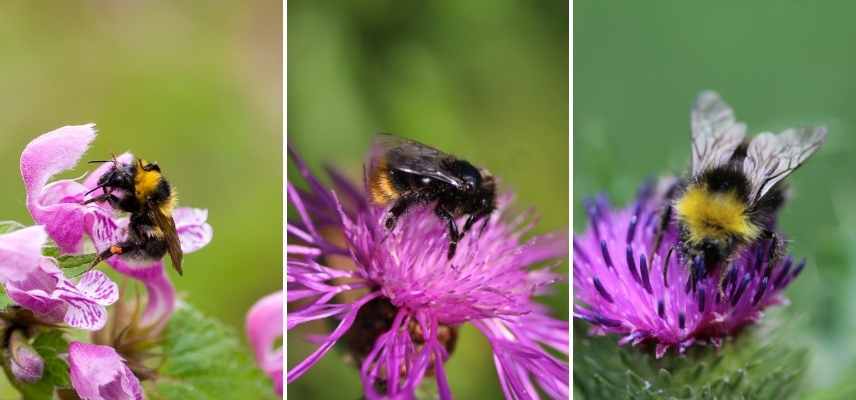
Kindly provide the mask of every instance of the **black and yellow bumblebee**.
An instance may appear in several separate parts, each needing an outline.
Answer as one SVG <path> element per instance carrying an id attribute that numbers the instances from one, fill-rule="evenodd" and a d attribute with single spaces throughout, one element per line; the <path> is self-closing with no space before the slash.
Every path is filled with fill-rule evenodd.
<path id="1" fill-rule="evenodd" d="M 669 202 L 662 213 L 652 252 L 658 252 L 664 232 L 673 221 L 678 224 L 679 234 L 678 249 L 684 264 L 691 269 L 693 283 L 715 270 L 725 273 L 723 266 L 734 259 L 743 249 L 761 239 L 771 239 L 770 254 L 775 261 L 781 256 L 782 243 L 774 231 L 775 216 L 786 199 L 786 185 L 784 180 L 816 152 L 825 141 L 827 130 L 823 127 L 791 128 L 777 134 L 765 132 L 750 138 L 746 137 L 746 125 L 736 121 L 732 108 L 714 92 L 706 91 L 698 96 L 691 111 L 692 161 L 688 176 L 677 180 L 666 196 Z"/>
<path id="2" fill-rule="evenodd" d="M 112 162 L 113 166 L 99 178 L 97 186 L 88 193 L 101 189 L 103 193 L 84 202 L 86 203 L 107 201 L 113 208 L 130 214 L 127 237 L 124 241 L 112 245 L 100 253 L 92 263 L 92 267 L 113 256 L 120 256 L 126 261 L 133 264 L 146 264 L 162 259 L 168 251 L 173 265 L 179 275 L 183 273 L 181 264 L 183 255 L 172 212 L 177 202 L 175 191 L 164 177 L 158 165 L 138 158 L 135 162 L 125 163 L 120 162 L 114 157 L 112 161 L 92 161 L 96 163 L 105 162 Z"/>
<path id="3" fill-rule="evenodd" d="M 476 222 L 495 211 L 495 179 L 487 170 L 478 168 L 468 162 L 421 143 L 384 133 L 376 136 L 367 171 L 368 190 L 372 202 L 378 205 L 393 204 L 388 213 L 384 224 L 387 230 L 393 230 L 399 218 L 413 205 L 435 203 L 434 213 L 447 224 L 450 242 L 446 258 L 451 259 L 456 252 L 457 244 Z M 468 215 L 462 230 L 458 229 L 456 218 Z"/>

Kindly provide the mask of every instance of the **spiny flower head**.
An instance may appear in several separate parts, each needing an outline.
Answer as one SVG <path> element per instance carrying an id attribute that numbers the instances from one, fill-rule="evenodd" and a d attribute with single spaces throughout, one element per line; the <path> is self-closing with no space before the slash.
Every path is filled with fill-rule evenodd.
<path id="1" fill-rule="evenodd" d="M 300 308 L 287 314 L 288 330 L 309 321 L 331 318 L 340 319 L 334 331 L 317 341 L 321 347 L 287 373 L 291 383 L 309 370 L 337 341 L 343 341 L 359 364 L 366 398 L 412 398 L 418 384 L 426 374 L 435 376 L 440 397 L 447 400 L 451 395 L 443 365 L 455 348 L 458 325 L 470 322 L 486 336 L 493 349 L 495 363 L 502 387 L 508 398 L 538 397 L 533 380 L 552 398 L 568 397 L 568 365 L 545 349 L 568 353 L 568 322 L 550 318 L 547 308 L 533 301 L 559 279 L 550 269 L 529 269 L 533 264 L 567 255 L 567 238 L 563 234 L 547 235 L 521 241 L 531 225 L 523 214 L 509 221 L 511 196 L 500 197 L 497 210 L 460 242 L 454 258 L 447 260 L 448 238 L 445 224 L 429 209 L 419 206 L 406 213 L 392 232 L 384 229 L 385 209 L 368 204 L 366 195 L 337 173 L 330 171 L 336 192 L 325 188 L 308 170 L 301 160 L 291 153 L 309 188 L 304 192 L 288 182 L 289 201 L 301 219 L 288 225 L 287 300 Z M 347 260 L 348 267 L 332 267 L 336 259 Z"/>
<path id="2" fill-rule="evenodd" d="M 758 240 L 746 248 L 723 270 L 705 272 L 704 268 L 678 256 L 679 234 L 677 224 L 671 223 L 665 231 L 659 249 L 653 250 L 661 211 L 667 204 L 660 191 L 655 191 L 650 185 L 643 188 L 632 206 L 614 210 L 603 195 L 587 204 L 589 229 L 573 239 L 574 263 L 575 317 L 592 323 L 592 334 L 624 334 L 619 344 L 650 342 L 656 343 L 656 355 L 661 358 L 670 347 L 682 352 L 693 344 L 710 343 L 718 347 L 724 337 L 735 334 L 743 327 L 760 319 L 766 307 L 784 302 L 781 292 L 804 269 L 805 261 L 795 264 L 792 256 L 774 257 L 772 240 Z M 698 279 L 693 281 L 693 268 Z"/>

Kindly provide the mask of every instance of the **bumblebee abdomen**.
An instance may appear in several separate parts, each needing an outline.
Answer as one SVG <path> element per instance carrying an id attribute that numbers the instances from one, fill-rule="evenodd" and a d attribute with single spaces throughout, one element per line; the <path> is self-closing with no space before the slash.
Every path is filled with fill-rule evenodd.
<path id="1" fill-rule="evenodd" d="M 370 172 L 369 181 L 369 191 L 372 201 L 377 204 L 386 204 L 396 199 L 400 196 L 399 191 L 396 187 L 391 175 L 391 170 L 384 164 L 378 166 Z"/>
<path id="2" fill-rule="evenodd" d="M 736 238 L 744 242 L 749 242 L 757 238 L 761 232 L 761 228 L 752 222 L 747 212 L 747 204 L 736 191 L 718 192 L 710 191 L 704 184 L 691 184 L 687 189 L 677 200 L 674 205 L 678 219 L 683 223 L 688 233 L 688 241 L 695 246 L 706 240 L 715 240 L 724 241 L 730 238 Z"/>

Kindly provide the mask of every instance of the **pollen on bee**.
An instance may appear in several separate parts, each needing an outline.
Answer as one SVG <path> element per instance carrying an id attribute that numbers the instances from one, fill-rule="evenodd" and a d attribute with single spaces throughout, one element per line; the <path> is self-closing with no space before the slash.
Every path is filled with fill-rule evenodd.
<path id="1" fill-rule="evenodd" d="M 389 177 L 388 169 L 382 165 L 374 169 L 371 174 L 369 189 L 372 201 L 378 204 L 385 204 L 400 197 Z"/>
<path id="2" fill-rule="evenodd" d="M 675 204 L 675 208 L 678 216 L 687 226 L 690 234 L 689 240 L 694 243 L 699 243 L 707 238 L 723 239 L 732 234 L 748 240 L 756 239 L 760 233 L 760 228 L 752 223 L 746 213 L 746 204 L 740 200 L 735 192 L 713 193 L 701 185 L 691 185 Z"/>

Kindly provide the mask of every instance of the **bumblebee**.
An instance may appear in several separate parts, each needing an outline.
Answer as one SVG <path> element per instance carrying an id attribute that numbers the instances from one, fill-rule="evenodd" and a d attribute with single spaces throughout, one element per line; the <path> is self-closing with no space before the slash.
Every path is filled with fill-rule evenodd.
<path id="1" fill-rule="evenodd" d="M 112 168 L 99 178 L 97 186 L 88 193 L 101 189 L 103 193 L 87 200 L 83 204 L 107 201 L 113 208 L 130 214 L 127 237 L 124 241 L 114 244 L 96 256 L 91 267 L 113 256 L 119 256 L 130 263 L 145 264 L 160 260 L 168 252 L 172 261 L 173 266 L 179 274 L 183 273 L 181 264 L 183 256 L 172 213 L 177 201 L 175 193 L 168 181 L 164 178 L 158 165 L 154 163 L 149 163 L 141 159 L 126 164 L 118 162 L 114 156 Z M 111 161 L 92 161 L 97 163 Z"/>
<path id="2" fill-rule="evenodd" d="M 476 167 L 468 162 L 421 143 L 387 134 L 377 134 L 368 164 L 367 177 L 369 195 L 373 203 L 379 205 L 393 204 L 388 211 L 384 225 L 388 231 L 394 229 L 400 217 L 412 206 L 435 203 L 433 213 L 447 224 L 450 242 L 446 258 L 451 259 L 456 252 L 457 244 L 476 222 L 495 211 L 495 180 L 488 171 Z M 456 219 L 465 215 L 469 216 L 460 231 L 457 225 Z"/>
<path id="3" fill-rule="evenodd" d="M 692 159 L 690 172 L 687 177 L 677 180 L 666 195 L 670 203 L 664 209 L 656 236 L 653 252 L 657 252 L 664 232 L 673 220 L 678 224 L 679 232 L 678 250 L 684 263 L 690 267 L 693 285 L 698 280 L 731 261 L 744 248 L 759 240 L 771 240 L 770 252 L 774 260 L 781 256 L 783 244 L 774 231 L 775 216 L 786 199 L 785 179 L 819 149 L 826 139 L 826 129 L 822 127 L 790 128 L 778 134 L 766 132 L 751 138 L 746 137 L 746 124 L 736 121 L 732 108 L 715 93 L 708 91 L 698 95 L 691 112 Z"/>

